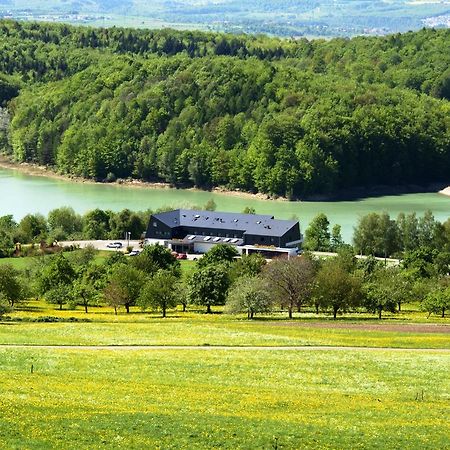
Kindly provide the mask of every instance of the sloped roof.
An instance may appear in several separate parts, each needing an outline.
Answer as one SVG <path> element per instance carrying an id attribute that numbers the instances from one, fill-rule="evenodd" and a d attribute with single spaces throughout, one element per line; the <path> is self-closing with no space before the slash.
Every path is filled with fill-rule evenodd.
<path id="1" fill-rule="evenodd" d="M 270 215 L 259 215 L 209 211 L 179 209 L 171 211 L 159 213 L 152 216 L 171 228 L 181 227 L 179 226 L 215 229 L 235 230 L 254 235 L 259 235 L 281 237 L 299 222 L 292 220 L 278 220 Z"/>

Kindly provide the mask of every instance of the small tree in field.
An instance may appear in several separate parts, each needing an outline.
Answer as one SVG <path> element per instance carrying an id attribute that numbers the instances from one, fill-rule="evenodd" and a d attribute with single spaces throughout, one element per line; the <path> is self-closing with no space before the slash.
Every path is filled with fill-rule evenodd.
<path id="1" fill-rule="evenodd" d="M 224 304 L 226 299 L 227 293 L 230 283 L 228 269 L 223 263 L 215 266 L 211 265 L 204 267 L 199 267 L 191 276 L 188 283 L 190 300 L 196 304 L 207 306 L 207 313 L 211 313 L 211 306 Z"/>
<path id="2" fill-rule="evenodd" d="M 442 287 L 432 291 L 426 296 L 421 305 L 421 309 L 429 313 L 428 317 L 432 314 L 440 314 L 443 319 L 445 316 L 445 311 L 450 309 L 450 287 Z"/>
<path id="3" fill-rule="evenodd" d="M 122 286 L 115 280 L 110 281 L 103 290 L 103 295 L 107 303 L 114 308 L 115 315 L 117 315 L 117 311 L 119 307 L 125 305 L 126 301 L 127 303 L 128 295 L 127 290 Z"/>
<path id="4" fill-rule="evenodd" d="M 271 298 L 267 284 L 261 277 L 253 276 L 255 277 L 244 276 L 237 280 L 229 292 L 225 310 L 228 314 L 235 314 L 243 312 L 247 312 L 248 319 L 252 319 L 256 313 L 270 312 L 272 310 L 273 302 Z"/>
<path id="5" fill-rule="evenodd" d="M 59 309 L 62 310 L 64 304 L 71 303 L 73 298 L 72 294 L 72 287 L 60 284 L 54 287 L 45 293 L 45 298 L 48 303 L 55 304 L 59 305 Z"/>
<path id="6" fill-rule="evenodd" d="M 19 278 L 20 273 L 10 265 L 6 264 L 7 265 L 0 265 L 0 296 L 3 300 L 7 302 L 10 308 L 13 308 L 16 303 L 24 299 L 26 295 L 26 291 L 23 284 Z"/>
<path id="7" fill-rule="evenodd" d="M 317 275 L 314 292 L 320 306 L 325 309 L 331 308 L 335 320 L 339 311 L 345 311 L 351 307 L 359 306 L 361 299 L 361 284 L 359 279 L 345 270 L 341 265 L 339 259 L 330 259 L 324 262 Z"/>
<path id="8" fill-rule="evenodd" d="M 267 285 L 273 297 L 279 301 L 282 306 L 288 308 L 289 318 L 293 318 L 293 310 L 296 306 L 298 311 L 310 300 L 313 287 L 313 283 L 315 275 L 315 265 L 310 258 L 303 256 L 302 257 L 287 259 L 278 259 L 273 261 L 264 267 L 263 274 L 264 279 L 267 280 Z"/>
<path id="9" fill-rule="evenodd" d="M 386 269 L 380 269 L 376 275 L 372 277 L 371 281 L 365 284 L 364 288 L 365 294 L 363 303 L 366 309 L 371 312 L 378 312 L 379 319 L 381 319 L 383 311 L 395 312 L 397 304 L 396 300 L 393 295 L 391 279 Z"/>
<path id="10" fill-rule="evenodd" d="M 73 285 L 74 280 L 77 278 L 77 274 L 72 265 L 62 253 L 58 253 L 60 254 L 53 256 L 40 272 L 38 280 L 38 291 L 45 296 L 46 300 L 52 303 L 59 304 L 61 310 L 63 304 L 68 302 Z"/>
<path id="11" fill-rule="evenodd" d="M 155 274 L 144 286 L 140 294 L 138 301 L 138 305 L 144 310 L 148 308 L 155 310 L 160 310 L 162 313 L 162 317 L 166 317 L 166 312 L 168 308 L 176 307 L 179 294 L 177 288 L 178 278 L 170 271 L 162 270 Z"/>
<path id="12" fill-rule="evenodd" d="M 139 298 L 142 286 L 145 282 L 145 274 L 135 268 L 128 265 L 118 264 L 111 273 L 107 284 L 103 291 L 106 302 L 114 307 L 116 312 L 119 306 L 124 306 L 128 314 L 130 311 L 130 307 L 136 304 L 137 299 Z"/>

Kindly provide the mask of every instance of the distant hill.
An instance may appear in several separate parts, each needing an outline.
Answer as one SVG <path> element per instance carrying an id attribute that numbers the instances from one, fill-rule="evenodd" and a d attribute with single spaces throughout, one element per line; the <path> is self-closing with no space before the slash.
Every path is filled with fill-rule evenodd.
<path id="1" fill-rule="evenodd" d="M 64 25 L 0 21 L 0 105 L 8 108 L 12 120 L 7 135 L 0 130 L 0 146 L 18 160 L 48 165 L 61 172 L 101 180 L 130 177 L 152 181 L 164 181 L 180 187 L 195 186 L 208 189 L 215 186 L 300 198 L 315 194 L 329 194 L 338 190 L 379 185 L 421 184 L 449 180 L 450 162 L 450 30 L 424 30 L 380 37 L 322 40 L 284 40 L 259 36 L 241 36 L 173 30 L 150 31 L 116 28 L 99 29 Z"/>
<path id="2" fill-rule="evenodd" d="M 76 0 L 72 1 L 60 0 L 0 0 L 0 16 L 25 20 L 41 20 L 107 26 L 113 25 L 154 28 L 171 27 L 185 29 L 197 29 L 238 33 L 263 33 L 281 36 L 334 36 L 377 35 L 419 29 L 424 26 L 449 28 L 450 24 L 450 0 L 393 0 L 389 1 L 363 0 L 214 0 Z"/>

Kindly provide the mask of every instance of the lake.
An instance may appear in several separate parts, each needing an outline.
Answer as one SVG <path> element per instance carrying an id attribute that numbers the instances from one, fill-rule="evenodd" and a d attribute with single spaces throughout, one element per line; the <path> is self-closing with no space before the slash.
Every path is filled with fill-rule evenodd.
<path id="1" fill-rule="evenodd" d="M 325 202 L 290 202 L 278 200 L 263 200 L 224 194 L 192 190 L 166 189 L 158 189 L 139 187 L 76 182 L 26 174 L 18 170 L 0 168 L 0 215 L 13 214 L 17 221 L 28 213 L 38 213 L 47 214 L 50 210 L 62 206 L 71 206 L 76 212 L 83 213 L 94 208 L 109 209 L 116 211 L 126 208 L 133 210 L 156 209 L 163 206 L 182 207 L 190 208 L 194 205 L 203 205 L 212 198 L 217 205 L 217 210 L 241 212 L 246 206 L 253 206 L 259 214 L 271 214 L 278 218 L 290 218 L 294 215 L 298 217 L 303 231 L 314 216 L 321 212 L 325 213 L 332 224 L 339 223 L 342 227 L 344 240 L 350 242 L 354 226 L 357 222 L 358 218 L 370 212 L 387 212 L 394 218 L 399 212 L 423 214 L 427 209 L 432 210 L 437 220 L 443 221 L 450 217 L 450 198 L 436 193 L 410 194 L 380 197 L 351 201 Z"/>

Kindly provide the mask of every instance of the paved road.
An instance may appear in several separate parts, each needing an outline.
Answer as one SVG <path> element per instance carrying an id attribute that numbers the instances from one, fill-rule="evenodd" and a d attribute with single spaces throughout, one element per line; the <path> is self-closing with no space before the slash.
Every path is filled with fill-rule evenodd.
<path id="1" fill-rule="evenodd" d="M 407 348 L 385 347 L 368 347 L 346 346 L 226 346 L 220 345 L 216 346 L 212 345 L 206 345 L 198 346 L 188 345 L 184 346 L 180 345 L 138 345 L 134 346 L 126 345 L 39 345 L 17 344 L 0 344 L 0 349 L 61 349 L 91 351 L 98 350 L 135 351 L 175 350 L 201 350 L 208 351 L 221 350 L 244 351 L 341 351 L 396 351 L 400 352 L 404 351 L 423 352 L 450 352 L 450 348 L 444 348 L 440 349 L 434 348 Z"/>
<path id="2" fill-rule="evenodd" d="M 140 249 L 139 244 L 140 240 L 129 240 L 131 241 L 123 240 L 84 240 L 82 241 L 63 241 L 59 242 L 59 245 L 66 247 L 71 245 L 75 245 L 81 247 L 79 248 L 84 248 L 88 246 L 91 246 L 98 250 L 116 251 L 116 249 L 107 247 L 108 244 L 116 242 L 120 242 L 122 245 L 121 251 L 125 251 L 129 243 L 130 246 L 137 250 Z"/>
<path id="3" fill-rule="evenodd" d="M 142 250 L 139 240 L 129 240 L 131 241 L 123 240 L 84 240 L 80 241 L 60 241 L 59 245 L 66 247 L 73 245 L 77 245 L 79 248 L 84 248 L 88 246 L 93 246 L 96 250 L 115 251 L 120 251 L 125 252 L 127 248 L 128 244 L 135 250 Z M 107 244 L 118 242 L 122 244 L 122 249 L 108 248 Z M 188 254 L 187 257 L 188 260 L 196 260 L 202 257 L 202 255 Z"/>

